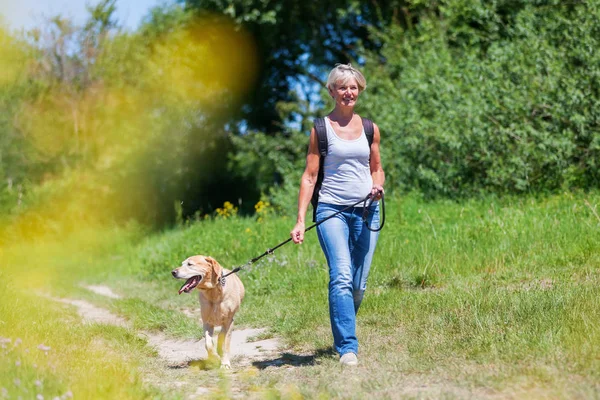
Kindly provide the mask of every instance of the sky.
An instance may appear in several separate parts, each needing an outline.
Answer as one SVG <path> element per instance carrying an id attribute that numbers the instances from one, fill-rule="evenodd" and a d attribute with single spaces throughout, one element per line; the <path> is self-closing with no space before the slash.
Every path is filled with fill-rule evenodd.
<path id="1" fill-rule="evenodd" d="M 0 0 L 0 14 L 3 20 L 10 29 L 19 30 L 22 28 L 29 29 L 39 25 L 44 16 L 54 16 L 58 14 L 72 18 L 76 24 L 82 24 L 85 20 L 87 16 L 86 4 L 96 5 L 100 0 Z M 146 15 L 150 8 L 168 2 L 165 0 L 117 0 L 116 5 L 117 9 L 115 15 L 120 25 L 129 30 L 134 30 L 139 24 L 142 18 Z"/>

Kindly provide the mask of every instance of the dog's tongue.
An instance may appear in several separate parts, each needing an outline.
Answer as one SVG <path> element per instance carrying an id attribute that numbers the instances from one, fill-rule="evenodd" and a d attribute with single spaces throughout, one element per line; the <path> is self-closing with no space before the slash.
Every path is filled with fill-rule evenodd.
<path id="1" fill-rule="evenodd" d="M 193 289 L 199 284 L 200 280 L 200 276 L 196 276 L 189 278 L 179 290 L 179 295 L 183 292 L 187 293 Z"/>

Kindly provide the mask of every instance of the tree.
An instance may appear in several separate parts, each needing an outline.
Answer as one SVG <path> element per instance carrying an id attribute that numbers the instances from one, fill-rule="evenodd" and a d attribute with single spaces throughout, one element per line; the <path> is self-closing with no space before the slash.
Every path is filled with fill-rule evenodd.
<path id="1" fill-rule="evenodd" d="M 160 226 L 175 220 L 175 202 L 184 217 L 211 212 L 227 200 L 237 202 L 243 193 L 245 209 L 251 209 L 260 194 L 227 171 L 228 154 L 231 150 L 231 140 L 225 127 L 241 103 L 239 99 L 252 83 L 249 58 L 253 55 L 253 42 L 243 30 L 236 30 L 232 22 L 222 17 L 207 21 L 192 20 L 178 6 L 168 10 L 155 10 L 139 32 L 122 32 L 114 20 L 114 0 L 103 0 L 96 6 L 88 8 L 90 15 L 85 25 L 79 26 L 60 16 L 53 17 L 40 29 L 32 32 L 22 79 L 7 79 L 6 85 L 0 85 L 0 100 L 8 113 L 0 116 L 0 177 L 11 189 L 28 182 L 28 190 L 18 191 L 25 205 L 15 215 L 26 209 L 40 211 L 40 220 L 68 214 L 70 220 L 81 218 L 115 219 L 123 221 L 133 218 L 151 225 Z M 8 36 L 0 38 L 0 44 L 7 43 L 0 53 L 13 57 L 21 43 Z M 4 199 L 6 190 L 1 190 L 0 202 L 7 203 Z"/>
<path id="2" fill-rule="evenodd" d="M 262 71 L 254 91 L 247 97 L 242 117 L 249 129 L 258 129 L 271 135 L 282 130 L 282 117 L 277 108 L 277 103 L 293 101 L 291 92 L 301 86 L 309 98 L 314 98 L 324 84 L 324 72 L 330 69 L 335 63 L 362 62 L 364 50 L 377 51 L 381 46 L 380 40 L 370 34 L 371 30 L 380 30 L 392 23 L 408 28 L 416 22 L 421 14 L 434 7 L 435 2 L 415 2 L 400 0 L 375 1 L 344 0 L 316 1 L 294 0 L 279 1 L 257 0 L 181 0 L 188 8 L 201 14 L 212 13 L 227 15 L 252 33 L 258 42 L 259 58 L 262 63 Z M 313 86 L 310 82 L 318 84 Z"/>

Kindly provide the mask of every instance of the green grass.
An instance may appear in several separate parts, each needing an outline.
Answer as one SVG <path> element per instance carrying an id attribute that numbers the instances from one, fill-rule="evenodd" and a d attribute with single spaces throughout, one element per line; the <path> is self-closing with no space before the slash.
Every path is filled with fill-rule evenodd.
<path id="1" fill-rule="evenodd" d="M 129 298 L 112 302 L 111 309 L 116 312 L 126 315 L 132 320 L 134 329 L 153 331 L 162 331 L 173 336 L 193 338 L 199 337 L 202 331 L 200 325 L 176 310 L 168 310 L 136 298 Z"/>
<path id="2" fill-rule="evenodd" d="M 600 221 L 594 207 L 600 202 L 600 193 L 565 193 L 557 196 L 474 200 L 458 203 L 447 201 L 425 202 L 414 196 L 388 200 L 386 228 L 382 232 L 358 322 L 361 364 L 357 369 L 341 371 L 331 350 L 331 337 L 327 307 L 327 267 L 313 231 L 302 246 L 288 245 L 239 273 L 248 293 L 236 320 L 236 326 L 268 327 L 271 334 L 282 338 L 288 347 L 280 361 L 284 368 L 258 364 L 259 373 L 241 372 L 233 378 L 212 373 L 216 395 L 226 395 L 233 385 L 251 397 L 295 398 L 303 397 L 457 398 L 494 396 L 547 398 L 600 397 L 600 386 Z M 201 329 L 197 322 L 183 313 L 198 308 L 196 295 L 176 295 L 181 282 L 171 279 L 170 270 L 192 254 L 212 255 L 226 268 L 241 265 L 286 238 L 294 221 L 288 217 L 272 217 L 259 222 L 252 218 L 206 220 L 155 235 L 123 232 L 89 240 L 103 246 L 75 244 L 80 255 L 66 261 L 53 246 L 39 247 L 52 262 L 42 288 L 58 295 L 86 298 L 132 320 L 135 329 L 161 331 L 173 337 L 200 337 Z M 123 339 L 128 330 L 112 328 L 105 332 L 95 329 L 85 335 L 101 338 L 100 352 L 117 345 L 124 350 L 112 354 L 139 379 L 142 369 L 136 367 L 138 339 Z M 81 282 L 106 284 L 126 298 L 111 301 L 79 288 Z M 146 385 L 134 386 L 131 398 L 147 397 Z M 49 321 L 61 320 L 63 311 L 48 314 Z M 62 327 L 68 337 L 72 330 L 90 327 Z"/>
<path id="3" fill-rule="evenodd" d="M 155 390 L 143 385 L 139 371 L 143 362 L 153 357 L 153 352 L 131 332 L 121 328 L 96 324 L 84 325 L 79 322 L 79 317 L 70 309 L 60 304 L 35 295 L 15 291 L 3 272 L 0 284 L 0 335 L 4 340 L 0 370 L 0 385 L 10 398 L 35 398 L 38 394 L 47 399 L 74 394 L 76 398 L 116 398 L 129 399 L 153 397 L 159 393 Z"/>

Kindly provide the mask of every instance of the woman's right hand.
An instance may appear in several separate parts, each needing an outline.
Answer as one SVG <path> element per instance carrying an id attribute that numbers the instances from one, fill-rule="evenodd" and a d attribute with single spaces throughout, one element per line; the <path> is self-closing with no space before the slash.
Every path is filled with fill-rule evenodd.
<path id="1" fill-rule="evenodd" d="M 303 222 L 297 222 L 295 226 L 291 232 L 290 233 L 292 240 L 295 244 L 300 244 L 302 243 L 304 239 L 305 225 Z"/>

